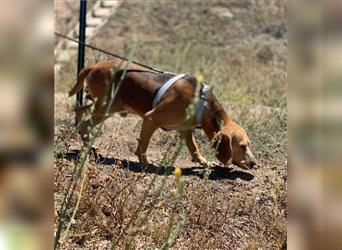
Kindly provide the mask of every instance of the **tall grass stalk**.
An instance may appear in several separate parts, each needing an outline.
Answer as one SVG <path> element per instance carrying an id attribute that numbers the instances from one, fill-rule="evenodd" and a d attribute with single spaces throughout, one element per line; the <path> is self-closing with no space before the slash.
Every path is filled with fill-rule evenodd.
<path id="1" fill-rule="evenodd" d="M 76 167 L 71 179 L 62 205 L 60 211 L 60 215 L 58 220 L 58 224 L 54 242 L 54 248 L 58 249 L 65 240 L 67 238 L 69 230 L 74 221 L 79 205 L 83 190 L 86 177 L 84 170 L 85 166 L 92 148 L 93 143 L 102 130 L 104 122 L 110 113 L 110 109 L 113 103 L 126 74 L 128 65 L 131 63 L 131 60 L 136 44 L 135 42 L 128 55 L 128 60 L 119 81 L 117 85 L 113 83 L 111 86 L 111 97 L 109 103 L 105 103 L 105 98 L 103 101 L 102 105 L 107 105 L 103 119 L 98 126 L 88 130 L 88 135 L 89 140 L 84 146 L 80 154 L 80 159 L 77 167 Z M 84 173 L 81 183 L 81 187 L 78 198 L 71 217 L 68 224 L 66 231 L 61 239 L 61 233 L 64 226 L 65 221 L 68 208 L 70 207 L 71 201 L 80 178 Z M 112 78 L 113 80 L 118 69 L 112 69 Z M 81 124 L 84 120 L 84 116 L 80 122 Z"/>

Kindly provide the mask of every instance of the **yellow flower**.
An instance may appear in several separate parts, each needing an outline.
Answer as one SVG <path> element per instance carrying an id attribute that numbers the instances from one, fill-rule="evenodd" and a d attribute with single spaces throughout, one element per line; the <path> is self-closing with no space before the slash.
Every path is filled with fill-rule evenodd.
<path id="1" fill-rule="evenodd" d="M 200 74 L 196 76 L 197 81 L 199 82 L 203 82 L 204 80 L 204 76 L 201 74 Z"/>
<path id="2" fill-rule="evenodd" d="M 175 169 L 173 173 L 174 176 L 178 179 L 181 177 L 182 173 L 182 171 L 180 167 L 175 167 Z"/>

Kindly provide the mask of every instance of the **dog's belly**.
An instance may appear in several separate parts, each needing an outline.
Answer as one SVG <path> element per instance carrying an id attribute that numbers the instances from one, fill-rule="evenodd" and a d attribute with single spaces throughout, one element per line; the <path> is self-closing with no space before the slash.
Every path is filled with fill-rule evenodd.
<path id="1" fill-rule="evenodd" d="M 166 126 L 162 126 L 163 129 L 167 131 L 175 130 L 178 131 L 186 131 L 190 129 L 193 129 L 197 126 L 192 126 L 178 125 L 170 125 Z"/>
<path id="2" fill-rule="evenodd" d="M 182 123 L 178 123 L 180 124 L 170 124 L 159 126 L 163 129 L 167 131 L 175 130 L 178 131 L 185 131 L 191 129 L 198 128 L 198 126 L 194 125 L 186 125 Z M 144 110 L 138 109 L 134 109 L 134 108 L 127 105 L 123 106 L 124 112 L 125 112 L 137 115 L 141 117 L 142 118 L 144 118 L 145 113 Z"/>
<path id="3" fill-rule="evenodd" d="M 147 113 L 144 110 L 140 109 L 136 109 L 127 105 L 124 105 L 123 109 L 127 112 L 130 113 L 137 115 L 143 118 L 145 113 Z"/>

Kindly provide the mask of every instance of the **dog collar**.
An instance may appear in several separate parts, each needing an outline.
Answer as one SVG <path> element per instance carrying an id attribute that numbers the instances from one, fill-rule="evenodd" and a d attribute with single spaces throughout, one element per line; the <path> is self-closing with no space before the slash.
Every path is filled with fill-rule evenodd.
<path id="1" fill-rule="evenodd" d="M 179 74 L 166 81 L 161 87 L 158 91 L 156 95 L 153 100 L 152 106 L 153 108 L 157 105 L 161 98 L 170 87 L 178 80 L 184 78 L 185 75 L 186 77 L 186 74 Z"/>
<path id="2" fill-rule="evenodd" d="M 201 123 L 203 116 L 205 106 L 208 101 L 209 97 L 210 97 L 211 91 L 210 91 L 211 89 L 209 85 L 203 84 L 202 88 L 200 90 L 200 94 L 199 99 L 198 108 L 195 115 L 196 123 L 196 125 L 201 125 Z"/>

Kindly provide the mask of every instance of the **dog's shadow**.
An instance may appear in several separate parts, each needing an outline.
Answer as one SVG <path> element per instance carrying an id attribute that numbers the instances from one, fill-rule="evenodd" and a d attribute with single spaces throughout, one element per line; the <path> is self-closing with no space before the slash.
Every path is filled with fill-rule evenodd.
<path id="1" fill-rule="evenodd" d="M 96 163 L 109 166 L 115 165 L 120 166 L 124 169 L 132 172 L 139 173 L 145 172 L 160 175 L 168 175 L 166 176 L 173 175 L 174 167 L 170 166 L 156 166 L 152 164 L 148 164 L 147 166 L 144 166 L 138 162 L 127 160 L 126 159 L 122 160 L 114 157 L 112 158 L 104 157 L 98 153 Z M 222 180 L 226 179 L 229 180 L 233 180 L 240 179 L 246 181 L 251 181 L 254 177 L 253 175 L 247 172 L 232 169 L 234 168 L 216 166 L 210 169 L 208 180 Z M 182 175 L 187 176 L 196 176 L 202 179 L 206 173 L 205 168 L 196 166 L 188 168 L 182 168 Z M 63 156 L 69 160 L 77 160 L 79 157 L 79 150 L 72 150 Z"/>

